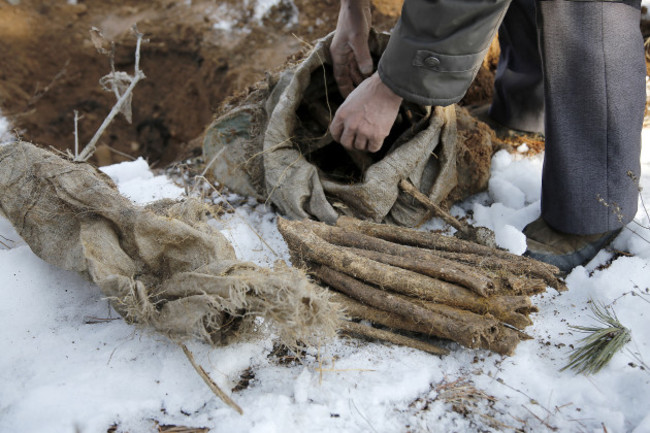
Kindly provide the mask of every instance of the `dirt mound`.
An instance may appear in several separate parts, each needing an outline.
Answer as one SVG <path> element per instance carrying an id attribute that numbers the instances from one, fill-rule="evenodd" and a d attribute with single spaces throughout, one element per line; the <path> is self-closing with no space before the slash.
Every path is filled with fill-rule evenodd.
<path id="1" fill-rule="evenodd" d="M 101 90 L 98 82 L 110 69 L 108 57 L 97 52 L 91 41 L 89 30 L 94 26 L 101 30 L 107 39 L 116 41 L 116 69 L 132 73 L 135 39 L 130 30 L 134 23 L 150 40 L 143 48 L 141 66 L 148 78 L 136 86 L 133 101 L 133 125 L 118 117 L 101 140 L 102 145 L 94 162 L 104 165 L 126 159 L 121 153 L 133 156 L 143 155 L 160 166 L 189 155 L 200 148 L 192 141 L 201 135 L 221 101 L 261 79 L 266 72 L 283 64 L 287 56 L 299 50 L 302 45 L 335 29 L 339 1 L 325 0 L 316 5 L 306 0 L 263 2 L 164 0 L 141 2 L 134 0 L 80 0 L 77 5 L 59 1 L 22 0 L 18 6 L 0 2 L 0 56 L 3 60 L 0 76 L 0 108 L 25 139 L 62 149 L 73 148 L 74 110 L 78 110 L 83 117 L 79 124 L 80 143 L 87 142 L 114 104 L 114 96 Z M 378 0 L 373 23 L 381 29 L 389 29 L 395 21 L 402 0 Z"/>
<path id="2" fill-rule="evenodd" d="M 132 0 L 81 0 L 77 2 L 22 0 L 16 6 L 0 1 L 0 58 L 4 59 L 0 73 L 0 109 L 24 138 L 63 150 L 73 148 L 74 110 L 80 111 L 80 143 L 87 142 L 114 104 L 114 96 L 101 90 L 97 81 L 110 70 L 108 57 L 97 52 L 91 41 L 89 31 L 92 26 L 99 28 L 107 38 L 116 42 L 116 66 L 118 70 L 132 71 L 135 40 L 129 28 L 136 23 L 150 40 L 142 49 L 142 68 L 147 76 L 134 90 L 133 125 L 118 117 L 103 137 L 94 162 L 103 165 L 118 162 L 132 156 L 145 155 L 151 163 L 159 166 L 200 152 L 200 136 L 223 100 L 263 78 L 266 72 L 282 65 L 288 56 L 298 51 L 303 45 L 332 31 L 335 27 L 339 4 L 337 0 L 324 0 L 316 4 L 307 0 L 278 0 L 273 2 L 224 0 L 154 0 L 147 2 Z M 487 58 L 463 101 L 464 105 L 485 104 L 491 100 L 494 73 L 499 54 L 498 45 L 494 42 Z M 390 30 L 398 16 L 403 0 L 373 0 L 373 25 L 380 30 Z M 648 20 L 641 22 L 644 38 L 650 34 Z"/>

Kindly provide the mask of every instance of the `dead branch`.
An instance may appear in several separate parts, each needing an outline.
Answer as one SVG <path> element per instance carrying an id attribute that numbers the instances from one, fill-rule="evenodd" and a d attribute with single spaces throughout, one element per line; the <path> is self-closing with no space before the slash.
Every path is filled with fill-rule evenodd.
<path id="1" fill-rule="evenodd" d="M 518 328 L 528 326 L 532 321 L 514 310 L 521 308 L 522 303 L 530 305 L 530 299 L 522 296 L 514 296 L 496 300 L 492 298 L 483 298 L 463 287 L 419 274 L 415 272 L 380 263 L 354 254 L 329 243 L 307 229 L 306 223 L 288 221 L 279 217 L 278 227 L 292 249 L 300 254 L 292 253 L 298 261 L 306 262 L 310 261 L 326 265 L 338 271 L 390 290 L 409 296 L 472 311 L 479 314 L 491 313 L 497 318 Z"/>
<path id="2" fill-rule="evenodd" d="M 531 324 L 530 319 L 509 310 L 509 303 L 518 297 L 510 297 L 504 302 L 497 302 L 493 299 L 481 297 L 463 287 L 403 269 L 370 260 L 356 255 L 330 244 L 309 231 L 302 223 L 288 221 L 279 217 L 278 222 L 278 228 L 289 244 L 294 246 L 294 250 L 299 252 L 300 256 L 296 257 L 297 261 L 310 261 L 326 265 L 336 270 L 376 285 L 405 295 L 472 311 L 479 314 L 491 313 L 499 319 L 516 327 L 524 327 Z M 529 299 L 524 297 L 513 304 L 513 308 L 520 308 L 520 301 L 530 303 Z"/>
<path id="3" fill-rule="evenodd" d="M 437 355 L 447 355 L 449 351 L 432 344 L 384 330 L 362 325 L 354 322 L 344 321 L 342 324 L 342 328 L 346 331 L 372 338 L 387 341 L 396 344 L 414 348 L 420 350 Z"/>
<path id="4" fill-rule="evenodd" d="M 193 355 L 186 346 L 185 344 L 179 343 L 189 361 L 196 371 L 206 384 L 213 392 L 213 393 L 225 403 L 236 411 L 241 415 L 243 415 L 243 410 L 226 394 L 221 390 L 218 386 L 210 377 L 204 369 L 195 360 Z"/>
<path id="5" fill-rule="evenodd" d="M 95 151 L 97 143 L 106 129 L 117 115 L 122 112 L 130 123 L 130 104 L 133 91 L 138 82 L 147 77 L 140 68 L 140 53 L 142 40 L 144 35 L 138 32 L 137 27 L 133 28 L 137 38 L 135 54 L 134 76 L 130 76 L 123 72 L 117 72 L 113 71 L 101 80 L 111 82 L 112 89 L 119 97 L 117 101 L 92 138 L 79 155 L 75 157 L 75 161 L 87 161 Z M 122 80 L 130 83 L 120 96 L 118 80 Z"/>
<path id="6" fill-rule="evenodd" d="M 133 161 L 137 160 L 137 158 L 132 155 L 120 151 L 111 146 L 104 143 L 103 146 L 104 146 L 111 152 Z M 154 165 L 150 165 L 151 168 Z"/>
<path id="7" fill-rule="evenodd" d="M 70 59 L 68 59 L 65 64 L 62 68 L 42 90 L 37 89 L 27 103 L 27 107 L 32 107 L 52 89 L 59 80 L 67 74 L 67 69 L 70 63 Z"/>
<path id="8" fill-rule="evenodd" d="M 452 253 L 399 244 L 361 233 L 351 228 L 334 227 L 309 221 L 303 221 L 306 225 L 320 237 L 330 243 L 341 246 L 384 253 L 395 257 L 399 257 L 401 262 L 412 263 L 408 266 L 388 262 L 389 258 L 369 257 L 374 260 L 413 270 L 437 278 L 464 286 L 482 296 L 489 294 L 524 294 L 539 293 L 546 290 L 546 284 L 530 276 L 538 276 L 550 285 L 558 285 L 558 278 L 543 269 L 533 269 L 529 266 L 522 267 L 502 259 L 496 260 L 490 259 L 489 263 L 484 263 L 488 259 L 484 256 L 465 254 L 461 256 L 474 259 L 466 263 L 459 259 L 457 254 L 451 257 L 446 257 Z M 413 268 L 423 262 L 425 267 L 432 268 L 441 275 L 432 275 Z M 483 289 L 478 284 L 479 279 L 489 282 L 488 288 Z M 475 279 L 473 283 L 464 283 L 468 279 Z M 367 256 L 374 253 L 359 253 Z M 487 266 L 492 263 L 493 267 Z M 422 232 L 413 231 L 418 234 Z"/>
<path id="9" fill-rule="evenodd" d="M 399 182 L 399 187 L 406 193 L 412 196 L 417 201 L 432 211 L 434 215 L 440 217 L 446 223 L 460 231 L 464 230 L 465 226 L 457 219 L 450 214 L 439 205 L 435 203 L 417 189 L 412 183 L 405 179 L 404 179 Z"/>
<path id="10" fill-rule="evenodd" d="M 446 210 L 434 202 L 421 192 L 411 183 L 405 179 L 400 181 L 399 186 L 404 192 L 410 195 L 417 201 L 429 209 L 434 215 L 439 217 L 448 224 L 458 230 L 457 234 L 462 239 L 478 243 L 493 248 L 497 247 L 494 233 L 490 230 L 484 227 L 474 227 L 460 221 L 454 217 Z"/>
<path id="11" fill-rule="evenodd" d="M 371 250 L 343 247 L 347 250 L 360 256 L 365 257 L 378 262 L 410 270 L 428 276 L 464 286 L 480 296 L 486 297 L 494 294 L 495 290 L 494 282 L 488 278 L 476 272 L 470 266 L 459 267 L 449 260 L 443 259 L 431 261 L 427 261 L 416 259 L 405 258 L 401 256 L 393 255 Z"/>
<path id="12" fill-rule="evenodd" d="M 79 118 L 79 114 L 78 110 L 74 110 L 74 142 L 75 140 L 74 157 L 76 158 L 78 157 L 79 147 L 78 125 Z"/>
<path id="13" fill-rule="evenodd" d="M 498 321 L 489 315 L 482 316 L 466 311 L 439 304 L 427 303 L 425 307 L 413 302 L 405 297 L 388 293 L 324 266 L 317 265 L 311 269 L 316 277 L 337 290 L 365 304 L 387 312 L 393 312 L 400 316 L 406 317 L 419 325 L 419 332 L 452 340 L 471 348 L 491 348 L 495 346 L 496 342 L 502 339 L 505 331 L 499 325 Z M 505 353 L 512 353 L 520 338 L 512 338 L 510 349 Z"/>
<path id="14" fill-rule="evenodd" d="M 524 257 L 515 255 L 508 252 L 443 235 L 399 227 L 373 223 L 343 216 L 337 220 L 337 226 L 391 242 L 400 246 L 410 246 L 428 250 L 432 253 L 450 260 L 493 269 L 505 270 L 516 275 L 530 275 L 542 279 L 553 288 L 560 291 L 566 290 L 566 286 L 558 277 L 559 269 L 551 265 Z M 416 253 L 412 251 L 408 254 L 411 258 Z"/>

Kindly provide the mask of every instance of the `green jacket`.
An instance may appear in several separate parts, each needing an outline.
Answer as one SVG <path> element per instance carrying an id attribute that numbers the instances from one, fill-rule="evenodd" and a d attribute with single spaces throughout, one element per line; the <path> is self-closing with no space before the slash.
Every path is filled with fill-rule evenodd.
<path id="1" fill-rule="evenodd" d="M 402 15 L 393 32 L 386 50 L 379 63 L 378 72 L 383 82 L 397 94 L 407 100 L 424 105 L 448 105 L 458 102 L 463 96 L 477 73 L 510 3 L 510 0 L 405 0 Z"/>

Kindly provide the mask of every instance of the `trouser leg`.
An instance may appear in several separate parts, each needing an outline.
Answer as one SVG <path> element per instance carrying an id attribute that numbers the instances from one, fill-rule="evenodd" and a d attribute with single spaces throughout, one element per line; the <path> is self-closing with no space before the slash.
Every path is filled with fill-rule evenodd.
<path id="1" fill-rule="evenodd" d="M 560 231 L 577 234 L 592 234 L 618 229 L 630 221 L 637 211 L 638 191 L 637 182 L 630 177 L 640 175 L 640 141 L 645 102 L 645 68 L 642 36 L 639 29 L 640 1 L 632 2 L 543 0 L 538 2 L 538 23 L 544 69 L 546 113 L 545 131 L 546 145 L 542 184 L 542 216 L 548 224 Z"/>
<path id="2" fill-rule="evenodd" d="M 544 133 L 544 86 L 535 15 L 535 0 L 513 0 L 499 29 L 499 42 L 501 51 L 495 78 L 493 99 L 489 113 L 492 118 L 503 125 L 517 130 Z"/>

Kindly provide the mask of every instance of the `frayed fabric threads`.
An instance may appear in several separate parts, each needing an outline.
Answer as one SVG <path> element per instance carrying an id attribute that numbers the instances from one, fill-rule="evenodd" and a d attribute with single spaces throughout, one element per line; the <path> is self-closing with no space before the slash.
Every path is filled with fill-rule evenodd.
<path id="1" fill-rule="evenodd" d="M 35 253 L 44 260 L 58 267 L 78 272 L 98 285 L 117 311 L 129 322 L 154 329 L 176 340 L 193 336 L 210 344 L 222 344 L 251 337 L 259 333 L 261 326 L 270 327 L 289 347 L 300 343 L 315 344 L 335 335 L 339 320 L 338 304 L 330 303 L 328 293 L 309 281 L 301 271 L 286 267 L 270 270 L 237 260 L 233 248 L 223 235 L 203 222 L 205 210 L 200 202 L 190 199 L 183 202 L 164 200 L 143 208 L 135 205 L 121 195 L 108 177 L 88 164 L 71 162 L 26 142 L 20 142 L 0 148 L 0 208 Z"/>

